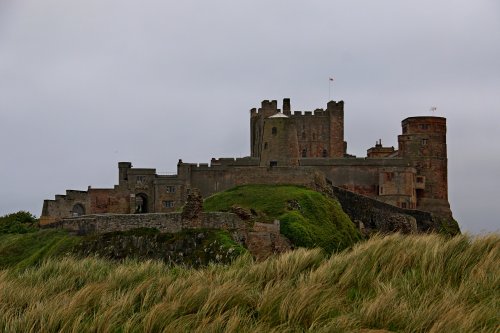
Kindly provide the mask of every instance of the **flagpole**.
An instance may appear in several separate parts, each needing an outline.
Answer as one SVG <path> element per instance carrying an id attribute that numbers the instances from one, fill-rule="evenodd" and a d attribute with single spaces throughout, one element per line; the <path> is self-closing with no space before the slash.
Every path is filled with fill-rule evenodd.
<path id="1" fill-rule="evenodd" d="M 334 80 L 334 78 L 333 77 L 329 77 L 329 97 L 328 101 L 332 100 L 331 99 L 331 87 L 332 83 Z"/>

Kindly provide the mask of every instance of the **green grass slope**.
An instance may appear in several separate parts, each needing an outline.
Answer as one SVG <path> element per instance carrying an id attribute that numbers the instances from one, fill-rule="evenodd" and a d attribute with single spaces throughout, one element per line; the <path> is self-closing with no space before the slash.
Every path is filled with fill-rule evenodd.
<path id="1" fill-rule="evenodd" d="M 284 185 L 280 186 L 272 185 L 248 185 L 238 187 L 219 193 L 207 198 L 204 203 L 204 210 L 209 211 L 230 211 L 232 206 L 238 206 L 254 212 L 257 221 L 264 222 L 271 222 L 278 218 L 281 223 L 281 233 L 291 240 L 294 245 L 308 248 L 320 247 L 329 252 L 345 249 L 361 239 L 359 232 L 349 218 L 343 211 L 339 203 L 335 200 L 315 191 L 302 187 Z"/>
<path id="2" fill-rule="evenodd" d="M 397 332 L 497 332 L 500 325 L 500 235 L 493 234 L 477 238 L 462 236 L 447 238 L 434 235 L 376 237 L 357 244 L 350 250 L 328 256 L 318 249 L 311 250 L 299 249 L 255 264 L 249 255 L 242 256 L 230 265 L 212 265 L 202 269 L 172 268 L 158 261 L 126 261 L 120 263 L 97 258 L 50 260 L 22 271 L 10 269 L 0 270 L 0 332 L 265 332 L 368 332 L 374 330 Z"/>
<path id="3" fill-rule="evenodd" d="M 59 230 L 39 230 L 34 229 L 26 233 L 21 233 L 17 234 L 11 233 L 0 234 L 0 269 L 6 267 L 13 267 L 21 270 L 39 263 L 46 259 L 53 257 L 57 257 L 71 253 L 75 245 L 81 240 L 77 237 L 68 235 L 67 232 Z"/>
<path id="4" fill-rule="evenodd" d="M 232 239 L 228 231 L 222 230 L 203 229 L 189 230 L 174 234 L 162 233 L 155 229 L 147 229 L 143 228 L 122 232 L 107 233 L 101 235 L 77 236 L 71 235 L 62 230 L 35 230 L 28 233 L 14 234 L 0 234 L 0 268 L 10 268 L 21 270 L 37 265 L 47 259 L 71 256 L 82 258 L 88 256 L 96 256 L 109 259 L 120 260 L 133 258 L 141 260 L 162 260 L 166 263 L 195 266 L 204 266 L 212 262 L 229 263 L 238 256 L 246 252 L 246 249 Z"/>

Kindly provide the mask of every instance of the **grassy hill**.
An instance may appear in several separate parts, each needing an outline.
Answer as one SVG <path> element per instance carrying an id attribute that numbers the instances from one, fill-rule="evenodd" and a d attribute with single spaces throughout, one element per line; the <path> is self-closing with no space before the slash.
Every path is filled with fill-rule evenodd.
<path id="1" fill-rule="evenodd" d="M 241 256 L 230 265 L 211 265 L 202 269 L 172 268 L 158 261 L 126 261 L 121 263 L 95 258 L 76 259 L 69 257 L 47 260 L 40 265 L 30 266 L 21 271 L 12 268 L 0 270 L 0 331 L 11 332 L 35 331 L 165 332 L 369 332 L 376 329 L 398 332 L 497 332 L 500 325 L 500 234 L 474 238 L 463 236 L 445 238 L 435 235 L 375 237 L 344 252 L 326 255 L 323 251 L 300 249 L 256 264 L 248 255 Z"/>
<path id="2" fill-rule="evenodd" d="M 302 187 L 284 185 L 280 186 L 272 185 L 245 185 L 215 194 L 205 199 L 204 206 L 205 211 L 231 211 L 232 207 L 241 207 L 253 213 L 255 221 L 272 223 L 277 218 L 281 223 L 281 233 L 291 240 L 294 245 L 307 248 L 320 247 L 329 252 L 345 249 L 362 238 L 352 222 L 342 209 L 340 204 L 335 200 L 315 191 Z"/>

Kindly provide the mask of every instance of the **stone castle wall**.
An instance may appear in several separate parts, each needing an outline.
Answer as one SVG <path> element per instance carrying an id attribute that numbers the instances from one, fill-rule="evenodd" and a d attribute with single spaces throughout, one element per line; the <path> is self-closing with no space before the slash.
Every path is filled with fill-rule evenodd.
<path id="1" fill-rule="evenodd" d="M 445 218 L 441 216 L 437 216 L 429 212 L 411 209 L 405 209 L 394 206 L 366 196 L 364 196 L 332 185 L 333 196 L 341 203 L 342 208 L 355 224 L 360 228 L 360 221 L 362 224 L 360 229 L 365 228 L 366 232 L 394 232 L 413 233 L 417 232 L 421 233 L 438 232 L 445 228 L 451 235 L 461 233 L 455 221 L 451 218 Z"/>
<path id="2" fill-rule="evenodd" d="M 232 213 L 214 212 L 202 213 L 199 219 L 193 220 L 182 219 L 182 213 L 176 212 L 174 213 L 129 214 L 98 214 L 64 219 L 52 224 L 47 227 L 54 228 L 60 228 L 79 235 L 98 234 L 110 232 L 125 231 L 141 228 L 153 228 L 157 229 L 161 232 L 176 233 L 186 229 L 203 228 L 243 231 L 247 229 L 245 222 L 241 220 L 238 216 Z"/>

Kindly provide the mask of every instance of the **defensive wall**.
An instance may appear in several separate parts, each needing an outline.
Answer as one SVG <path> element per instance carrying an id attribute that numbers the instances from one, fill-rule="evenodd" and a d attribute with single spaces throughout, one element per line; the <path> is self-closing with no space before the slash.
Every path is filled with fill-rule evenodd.
<path id="1" fill-rule="evenodd" d="M 163 233 L 175 233 L 191 229 L 212 229 L 225 230 L 229 232 L 234 241 L 244 245 L 257 260 L 265 259 L 272 254 L 284 252 L 291 248 L 291 244 L 285 237 L 280 234 L 280 224 L 278 220 L 271 223 L 250 223 L 243 221 L 237 214 L 226 212 L 204 212 L 190 219 L 183 218 L 183 212 L 169 213 L 131 214 L 99 214 L 63 219 L 51 224 L 42 226 L 42 228 L 59 228 L 80 236 L 102 234 L 111 232 L 128 231 L 140 228 L 154 228 Z"/>
<path id="2" fill-rule="evenodd" d="M 340 203 L 342 208 L 351 219 L 360 229 L 365 228 L 367 232 L 392 232 L 397 231 L 407 233 L 419 232 L 422 233 L 427 233 L 444 229 L 448 231 L 452 235 L 461 233 L 458 226 L 454 220 L 450 217 L 442 217 L 429 212 L 412 209 L 405 209 L 391 205 L 369 197 L 335 186 L 331 186 L 333 195 Z"/>
<path id="3" fill-rule="evenodd" d="M 183 219 L 180 212 L 172 213 L 129 214 L 98 214 L 64 219 L 44 227 L 58 228 L 63 229 L 78 235 L 99 234 L 108 232 L 127 231 L 139 228 L 154 228 L 166 233 L 176 233 L 186 229 L 204 228 L 209 229 L 218 229 L 236 231 L 244 231 L 248 229 L 245 223 L 236 215 L 232 213 L 220 212 L 212 212 L 202 213 L 200 217 L 194 220 L 189 220 Z"/>

